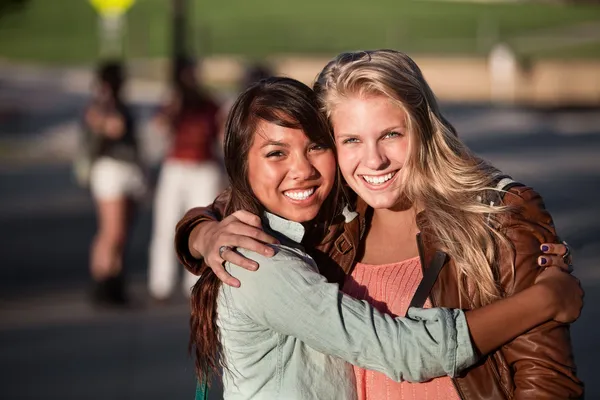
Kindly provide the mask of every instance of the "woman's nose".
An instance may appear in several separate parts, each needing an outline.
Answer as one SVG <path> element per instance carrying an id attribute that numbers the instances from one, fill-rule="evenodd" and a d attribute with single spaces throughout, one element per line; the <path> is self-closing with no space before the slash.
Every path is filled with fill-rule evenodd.
<path id="1" fill-rule="evenodd" d="M 315 169 L 309 158 L 305 155 L 301 155 L 296 157 L 295 157 L 291 172 L 294 179 L 301 180 L 306 180 L 312 178 L 315 174 Z"/>
<path id="2" fill-rule="evenodd" d="M 377 144 L 367 147 L 365 157 L 363 163 L 369 168 L 373 170 L 378 170 L 385 169 L 389 164 L 389 160 L 384 152 Z"/>

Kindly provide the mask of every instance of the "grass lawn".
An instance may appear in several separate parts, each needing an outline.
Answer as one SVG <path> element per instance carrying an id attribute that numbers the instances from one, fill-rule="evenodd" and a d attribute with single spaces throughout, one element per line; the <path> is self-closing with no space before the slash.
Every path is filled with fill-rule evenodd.
<path id="1" fill-rule="evenodd" d="M 550 4 L 492 4 L 418 0 L 306 0 L 296 1 L 274 0 L 190 0 L 190 38 L 196 54 L 239 54 L 252 57 L 285 53 L 330 54 L 349 49 L 391 47 L 412 53 L 461 54 L 483 54 L 498 39 L 517 44 L 520 37 L 547 32 L 550 41 L 561 34 L 561 29 L 577 24 L 596 21 L 600 25 L 600 7 Z M 32 60 L 54 63 L 79 63 L 92 61 L 98 55 L 97 16 L 87 0 L 32 0 L 24 11 L 0 17 L 0 57 Z M 159 57 L 169 55 L 169 0 L 138 0 L 128 15 L 127 55 L 131 57 Z M 531 54 L 546 57 L 566 56 L 581 57 L 600 57 L 600 42 L 579 46 L 573 51 L 563 48 Z"/>

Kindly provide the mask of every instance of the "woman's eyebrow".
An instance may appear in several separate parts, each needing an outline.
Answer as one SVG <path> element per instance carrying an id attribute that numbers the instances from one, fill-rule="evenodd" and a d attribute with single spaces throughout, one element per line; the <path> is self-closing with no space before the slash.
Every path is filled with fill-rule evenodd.
<path id="1" fill-rule="evenodd" d="M 381 134 L 386 134 L 392 131 L 398 130 L 402 130 L 406 129 L 405 125 L 393 125 L 393 126 L 386 128 L 380 131 Z"/>
<path id="2" fill-rule="evenodd" d="M 337 134 L 334 136 L 341 138 L 357 138 L 361 135 L 356 134 L 346 133 L 344 134 Z"/>
<path id="3" fill-rule="evenodd" d="M 277 146 L 286 147 L 290 147 L 289 144 L 283 142 L 271 140 L 269 140 L 265 142 L 261 147 L 262 148 L 269 146 Z"/>

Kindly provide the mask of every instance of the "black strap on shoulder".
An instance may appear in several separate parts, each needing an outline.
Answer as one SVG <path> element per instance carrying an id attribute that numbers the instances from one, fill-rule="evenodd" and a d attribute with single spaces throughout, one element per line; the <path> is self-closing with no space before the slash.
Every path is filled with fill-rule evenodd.
<path id="1" fill-rule="evenodd" d="M 508 183 L 508 184 L 502 187 L 502 189 L 504 192 L 503 194 L 507 192 L 514 187 L 518 187 L 525 186 L 524 184 L 515 181 L 515 182 Z"/>
<path id="2" fill-rule="evenodd" d="M 499 175 L 496 180 L 496 189 L 498 190 L 491 194 L 491 199 L 487 199 L 491 201 L 491 205 L 499 205 L 501 204 L 506 193 L 507 192 L 514 187 L 525 186 L 521 183 L 513 180 L 510 176 L 506 175 Z"/>
<path id="3" fill-rule="evenodd" d="M 440 251 L 436 251 L 436 253 L 428 267 L 423 269 L 423 277 L 412 299 L 409 307 L 423 307 L 439 275 L 439 274 L 445 263 L 447 258 L 447 253 Z"/>
<path id="4" fill-rule="evenodd" d="M 426 268 L 423 256 L 423 252 L 421 238 L 418 236 L 417 241 L 421 258 L 423 277 L 412 299 L 409 307 L 423 307 L 438 277 L 441 270 L 445 264 L 448 256 L 446 253 L 438 250 L 435 255 L 430 264 Z M 520 186 L 524 186 L 522 183 L 515 181 L 508 175 L 502 175 L 497 178 L 497 184 L 496 189 L 501 191 L 495 193 L 496 199 L 491 202 L 492 205 L 500 203 L 507 191 L 514 187 Z"/>

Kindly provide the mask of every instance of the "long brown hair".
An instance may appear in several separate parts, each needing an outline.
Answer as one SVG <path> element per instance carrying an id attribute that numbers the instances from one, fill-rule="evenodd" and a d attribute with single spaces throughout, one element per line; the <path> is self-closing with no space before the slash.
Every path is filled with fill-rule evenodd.
<path id="1" fill-rule="evenodd" d="M 261 120 L 281 126 L 296 129 L 301 129 L 308 138 L 316 143 L 334 149 L 334 143 L 326 117 L 319 110 L 317 99 L 313 91 L 301 82 L 289 78 L 273 77 L 261 81 L 251 86 L 240 95 L 232 107 L 226 122 L 224 148 L 225 164 L 230 184 L 230 199 L 226 207 L 224 217 L 243 209 L 259 215 L 265 210 L 253 193 L 248 177 L 248 154 L 253 142 L 257 125 Z M 207 265 L 203 264 L 199 271 L 200 277 L 192 290 L 190 327 L 191 333 L 189 346 L 195 357 L 196 371 L 199 378 L 210 381 L 212 374 L 219 374 L 221 369 L 226 367 L 217 319 L 217 300 L 220 290 L 221 282 Z M 321 208 L 318 218 L 328 223 L 339 211 L 340 179 L 336 176 L 334 187 Z"/>

